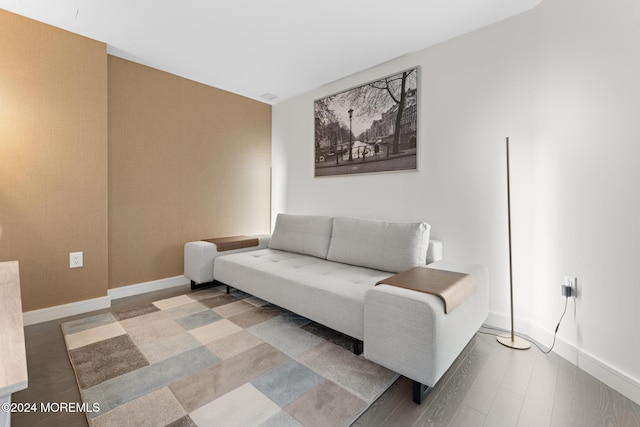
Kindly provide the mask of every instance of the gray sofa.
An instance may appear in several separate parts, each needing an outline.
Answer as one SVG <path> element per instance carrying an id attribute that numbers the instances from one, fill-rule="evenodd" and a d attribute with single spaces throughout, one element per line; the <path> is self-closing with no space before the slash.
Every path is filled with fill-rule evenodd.
<path id="1" fill-rule="evenodd" d="M 353 350 L 358 354 L 364 346 L 364 357 L 414 380 L 414 400 L 419 403 L 450 366 L 485 320 L 488 313 L 488 279 L 486 269 L 481 266 L 442 261 L 442 242 L 430 240 L 430 227 L 426 223 L 390 222 L 344 217 L 278 214 L 272 236 L 259 236 L 258 247 L 219 253 L 214 244 L 206 242 L 190 242 L 185 245 L 185 276 L 195 283 L 218 281 L 280 306 L 354 338 L 357 342 Z M 417 266 L 461 272 L 473 275 L 475 290 L 458 308 L 445 315 L 442 300 L 433 295 L 387 285 L 374 286 L 378 281 Z"/>

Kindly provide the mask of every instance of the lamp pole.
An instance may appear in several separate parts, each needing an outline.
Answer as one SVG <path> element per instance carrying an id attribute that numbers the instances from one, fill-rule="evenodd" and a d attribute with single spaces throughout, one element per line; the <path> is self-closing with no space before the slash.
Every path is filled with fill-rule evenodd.
<path id="1" fill-rule="evenodd" d="M 507 347 L 520 350 L 525 350 L 529 349 L 531 345 L 529 341 L 515 335 L 514 322 L 513 284 L 512 263 L 512 246 L 511 225 L 510 188 L 509 148 L 509 139 L 507 136 L 506 141 L 506 166 L 507 188 L 508 239 L 509 259 L 509 271 L 510 293 L 511 335 L 501 335 L 496 338 L 498 342 Z"/>
<path id="2" fill-rule="evenodd" d="M 350 122 L 350 126 L 349 131 L 350 129 L 349 142 L 349 156 L 348 160 L 351 161 L 353 161 L 352 152 L 352 122 L 353 108 L 350 108 L 348 111 Z"/>

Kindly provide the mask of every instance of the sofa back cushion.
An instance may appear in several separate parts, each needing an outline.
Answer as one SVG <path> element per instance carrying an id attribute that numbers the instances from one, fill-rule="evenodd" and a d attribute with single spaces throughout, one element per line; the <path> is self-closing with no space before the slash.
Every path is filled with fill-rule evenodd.
<path id="1" fill-rule="evenodd" d="M 273 232 L 270 241 L 269 247 L 273 249 L 283 250 L 317 257 L 325 259 L 327 255 L 332 232 L 333 222 L 333 217 L 327 216 L 297 215 L 285 214 L 278 214 Z"/>
<path id="2" fill-rule="evenodd" d="M 344 217 L 334 217 L 332 237 L 327 259 L 334 261 L 397 273 L 418 266 L 426 265 L 426 256 L 429 242 L 430 226 L 424 222 L 411 223 L 405 222 L 390 222 Z"/>

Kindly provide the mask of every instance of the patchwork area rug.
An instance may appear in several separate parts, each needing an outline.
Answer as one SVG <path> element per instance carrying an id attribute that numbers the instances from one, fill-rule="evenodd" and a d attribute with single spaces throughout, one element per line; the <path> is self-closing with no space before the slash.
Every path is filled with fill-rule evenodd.
<path id="1" fill-rule="evenodd" d="M 244 293 L 235 291 L 228 295 L 218 289 L 205 289 L 120 312 L 100 314 L 63 324 L 62 328 L 70 359 L 75 371 L 89 424 L 96 427 L 103 426 L 338 426 L 349 425 L 398 378 L 397 374 L 354 354 L 350 338 Z"/>

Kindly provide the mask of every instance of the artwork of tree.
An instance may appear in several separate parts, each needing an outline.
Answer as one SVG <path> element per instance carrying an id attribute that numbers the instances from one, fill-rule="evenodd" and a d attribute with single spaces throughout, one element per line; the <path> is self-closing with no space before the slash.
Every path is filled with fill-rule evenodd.
<path id="1" fill-rule="evenodd" d="M 315 153 L 316 175 L 337 175 L 345 173 L 360 173 L 412 169 L 416 168 L 417 126 L 418 68 L 414 68 L 314 101 L 315 118 Z M 354 157 L 362 162 L 377 163 L 346 168 L 348 162 L 354 162 Z"/>

